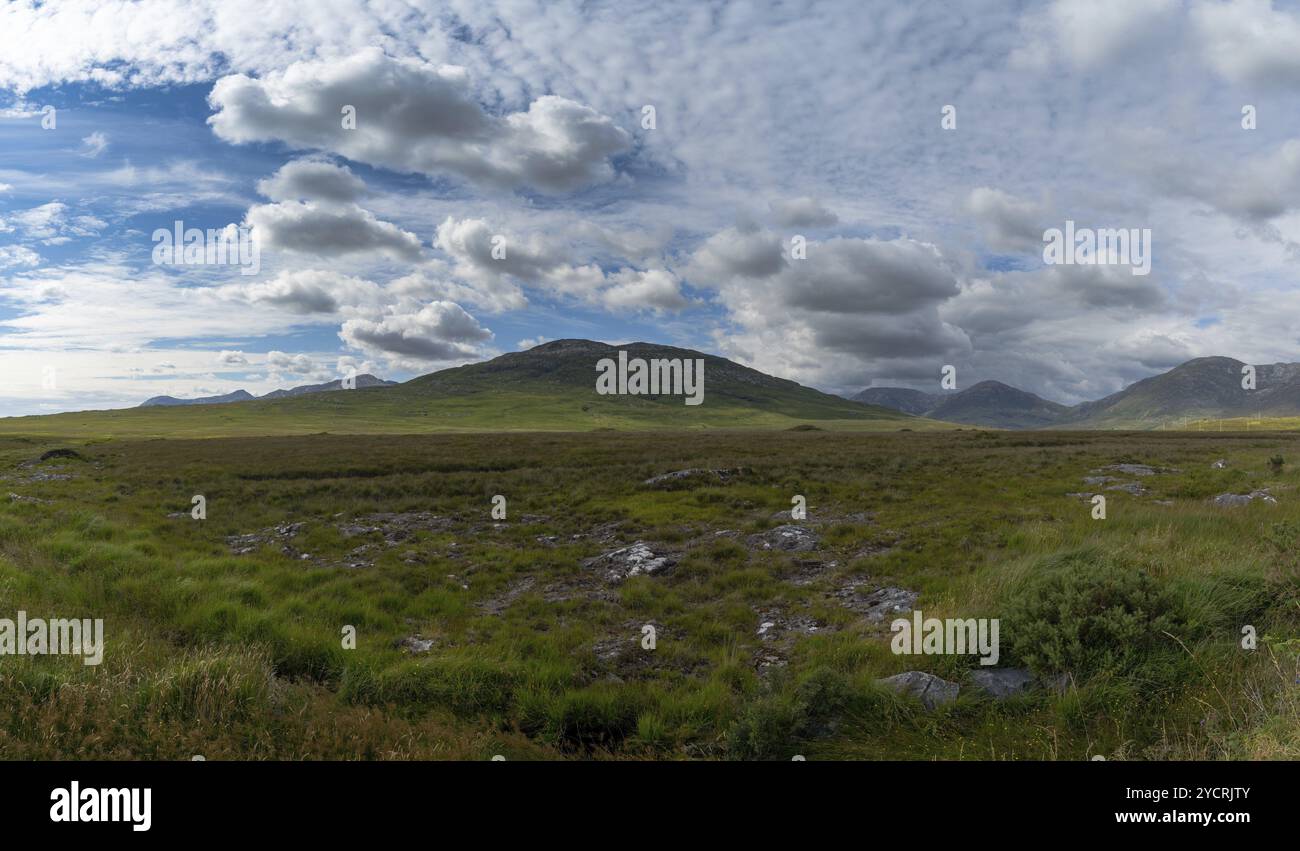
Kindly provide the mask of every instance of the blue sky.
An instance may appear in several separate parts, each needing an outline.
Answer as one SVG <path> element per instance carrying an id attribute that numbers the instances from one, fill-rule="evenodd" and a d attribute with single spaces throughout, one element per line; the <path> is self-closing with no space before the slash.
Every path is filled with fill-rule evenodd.
<path id="1" fill-rule="evenodd" d="M 1223 354 L 1258 363 L 1300 360 L 1295 274 L 1300 242 L 1300 9 L 1268 0 L 917 4 L 887 3 L 336 3 L 329 7 L 149 0 L 124 5 L 68 1 L 55 4 L 11 3 L 0 9 L 0 370 L 0 415 L 130 406 L 152 395 L 194 396 L 328 381 L 354 368 L 397 380 L 563 337 L 666 342 L 710 351 L 836 393 L 889 384 L 933 390 L 944 364 L 957 366 L 959 385 L 995 377 L 1065 403 L 1098 397 L 1192 357 Z M 1041 235 L 1069 219 L 1085 227 L 1151 229 L 1151 275 L 1120 266 L 1045 266 Z M 180 223 L 205 230 L 236 226 L 259 248 L 256 275 L 231 264 L 155 264 L 153 231 Z M 955 106 L 956 127 L 941 126 L 944 106 Z M 354 130 L 339 116 L 355 108 Z"/>

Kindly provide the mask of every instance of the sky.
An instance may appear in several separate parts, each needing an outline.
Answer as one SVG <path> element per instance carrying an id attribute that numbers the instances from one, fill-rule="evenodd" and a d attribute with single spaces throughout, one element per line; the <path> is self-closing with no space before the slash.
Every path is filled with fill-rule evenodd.
<path id="1" fill-rule="evenodd" d="M 1058 0 L 1054 2 L 538 2 L 256 1 L 18 2 L 0 7 L 0 417 L 132 406 L 154 395 L 194 397 L 245 389 L 256 394 L 366 371 L 395 381 L 564 338 L 657 342 L 707 351 L 835 394 L 888 385 L 936 391 L 945 366 L 954 366 L 959 387 L 994 378 L 1067 404 L 1100 397 L 1197 356 L 1226 355 L 1257 364 L 1300 359 L 1300 7 L 1270 0 Z M 1069 222 L 1080 228 L 1149 230 L 1150 274 L 1121 263 L 1071 266 L 1044 262 L 1044 234 Z M 158 233 L 223 234 L 246 255 L 171 257 Z"/>

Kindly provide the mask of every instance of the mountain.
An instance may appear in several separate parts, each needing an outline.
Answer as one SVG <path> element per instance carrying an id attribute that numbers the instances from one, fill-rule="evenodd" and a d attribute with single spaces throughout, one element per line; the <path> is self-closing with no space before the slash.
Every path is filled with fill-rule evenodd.
<path id="1" fill-rule="evenodd" d="M 947 422 L 1003 428 L 1040 428 L 1056 423 L 1069 411 L 1067 407 L 997 381 L 983 381 L 961 391 L 933 394 L 901 388 L 869 388 L 854 396 L 853 400 L 890 407 L 896 410 Z"/>
<path id="2" fill-rule="evenodd" d="M 1099 400 L 1076 405 L 1062 423 L 1094 428 L 1147 428 L 1178 423 L 1184 420 L 1223 419 L 1261 415 L 1268 417 L 1294 417 L 1300 415 L 1300 364 L 1282 363 L 1255 366 L 1256 390 L 1242 388 L 1244 362 L 1226 357 L 1205 357 L 1186 362 L 1165 373 L 1141 380 L 1118 392 Z"/>
<path id="3" fill-rule="evenodd" d="M 311 385 L 303 385 L 286 390 L 280 389 L 268 392 L 259 398 L 269 399 L 289 397 L 313 393 L 337 391 L 342 389 L 342 379 L 337 379 L 326 383 Z M 371 374 L 356 375 L 355 389 L 361 389 L 380 386 L 392 386 L 399 383 L 378 378 Z"/>
<path id="4" fill-rule="evenodd" d="M 881 406 L 915 415 L 922 415 L 938 405 L 944 397 L 939 394 L 932 394 L 904 388 L 881 387 L 883 388 L 869 388 L 852 397 L 853 400 Z"/>
<path id="5" fill-rule="evenodd" d="M 139 407 L 164 406 L 179 406 L 217 404 L 222 404 L 252 400 L 256 397 L 244 390 L 240 389 L 230 393 L 222 395 L 187 399 L 181 399 L 165 395 L 153 397 L 142 403 Z"/>
<path id="6" fill-rule="evenodd" d="M 194 404 L 0 419 L 0 433 L 105 437 L 159 436 L 194 437 L 315 434 L 380 434 L 544 430 L 561 431 L 683 429 L 822 429 L 883 431 L 948 429 L 952 426 L 882 407 L 847 400 L 702 352 L 646 343 L 631 343 L 615 347 L 590 340 L 558 340 L 487 361 L 438 371 L 397 385 L 385 382 L 345 392 L 289 392 L 213 407 Z M 689 406 L 683 394 L 603 395 L 597 392 L 598 364 L 605 359 L 617 362 L 621 350 L 634 359 L 704 360 L 703 403 Z"/>
<path id="7" fill-rule="evenodd" d="M 925 416 L 945 421 L 1010 428 L 1040 428 L 1057 422 L 1069 410 L 1067 406 L 1052 402 L 1001 382 L 989 380 L 977 383 L 969 388 L 947 396 Z"/>
<path id="8" fill-rule="evenodd" d="M 954 394 L 930 394 L 902 388 L 868 388 L 852 398 L 941 421 L 1006 428 L 1112 428 L 1142 430 L 1201 420 L 1248 418 L 1300 418 L 1300 363 L 1280 363 L 1255 366 L 1256 390 L 1242 388 L 1244 362 L 1226 357 L 1206 357 L 1191 360 L 1164 373 L 1143 379 L 1108 397 L 1067 407 L 996 381 L 986 381 Z"/>
<path id="9" fill-rule="evenodd" d="M 249 401 L 257 398 L 272 399 L 315 393 L 335 391 L 342 389 L 342 378 L 330 382 L 312 385 L 303 385 L 286 390 L 278 389 L 257 397 L 241 389 L 228 394 L 190 399 L 181 399 L 169 396 L 156 396 L 145 401 L 138 407 L 205 405 Z M 370 374 L 357 375 L 355 385 L 357 389 L 370 387 L 395 385 L 397 382 L 380 379 Z"/>

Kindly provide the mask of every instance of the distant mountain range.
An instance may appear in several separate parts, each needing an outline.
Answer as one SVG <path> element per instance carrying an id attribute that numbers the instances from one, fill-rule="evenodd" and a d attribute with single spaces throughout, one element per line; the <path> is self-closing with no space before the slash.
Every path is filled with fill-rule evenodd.
<path id="1" fill-rule="evenodd" d="M 278 389 L 258 397 L 242 389 L 223 395 L 184 399 L 164 395 L 153 397 L 143 402 L 139 407 L 206 405 L 250 401 L 256 399 L 278 399 L 316 393 L 336 391 L 342 389 L 342 378 L 333 381 L 320 384 L 298 386 L 290 389 Z M 397 385 L 397 382 L 380 379 L 370 373 L 356 376 L 355 388 L 362 388 Z"/>
<path id="2" fill-rule="evenodd" d="M 1105 398 L 1072 406 L 1055 403 L 997 381 L 983 381 L 959 392 L 929 393 L 902 388 L 868 388 L 852 398 L 857 401 L 948 422 L 1016 429 L 1065 427 L 1143 429 L 1197 420 L 1255 416 L 1276 417 L 1300 417 L 1300 364 L 1288 363 L 1255 366 L 1255 390 L 1242 388 L 1244 362 L 1225 357 L 1208 357 L 1191 360 L 1160 375 L 1149 377 Z"/>
<path id="3" fill-rule="evenodd" d="M 952 425 L 846 399 L 767 374 L 712 354 L 653 343 L 630 343 L 614 346 L 583 339 L 562 339 L 473 364 L 441 370 L 396 385 L 370 376 L 358 377 L 358 390 L 337 393 L 339 382 L 295 388 L 254 398 L 245 392 L 195 399 L 156 398 L 134 408 L 0 419 L 0 432 L 127 437 L 202 437 L 316 434 L 411 434 L 441 432 L 708 430 L 712 429 L 901 431 L 950 430 Z M 680 392 L 600 393 L 597 381 L 604 374 L 603 359 L 619 362 L 621 352 L 628 364 L 627 378 L 636 360 L 704 361 L 703 404 L 689 405 L 689 387 Z"/>

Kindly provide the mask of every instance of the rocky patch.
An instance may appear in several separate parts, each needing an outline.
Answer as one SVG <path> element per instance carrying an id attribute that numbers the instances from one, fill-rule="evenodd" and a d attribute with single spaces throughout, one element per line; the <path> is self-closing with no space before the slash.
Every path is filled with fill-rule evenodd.
<path id="1" fill-rule="evenodd" d="M 820 539 L 815 533 L 803 526 L 787 524 L 751 536 L 746 540 L 750 548 L 758 551 L 808 552 L 816 550 L 820 544 Z"/>
<path id="2" fill-rule="evenodd" d="M 432 639 L 425 639 L 418 635 L 413 635 L 401 639 L 395 643 L 396 647 L 404 652 L 412 654 L 421 654 L 429 652 L 435 643 Z"/>
<path id="3" fill-rule="evenodd" d="M 287 543 L 299 534 L 306 524 L 302 522 L 281 524 L 251 533 L 241 535 L 227 536 L 226 542 L 232 553 L 236 555 L 248 554 L 268 545 L 279 545 L 282 552 L 293 557 L 304 555 Z"/>
<path id="4" fill-rule="evenodd" d="M 631 545 L 606 552 L 584 562 L 584 566 L 600 571 L 608 582 L 617 583 L 638 575 L 656 575 L 669 572 L 677 563 L 677 556 L 666 552 L 658 551 L 644 541 L 637 541 Z"/>
<path id="5" fill-rule="evenodd" d="M 735 469 L 720 469 L 690 468 L 657 475 L 645 480 L 642 485 L 649 487 L 668 489 L 711 483 L 726 483 L 743 474 L 745 470 L 739 468 Z"/>
<path id="6" fill-rule="evenodd" d="M 893 615 L 906 613 L 912 611 L 918 596 L 917 592 L 891 586 L 876 588 L 868 592 L 864 590 L 867 586 L 866 581 L 858 580 L 844 585 L 831 592 L 830 596 L 843 606 L 861 615 L 870 623 L 878 623 Z"/>

